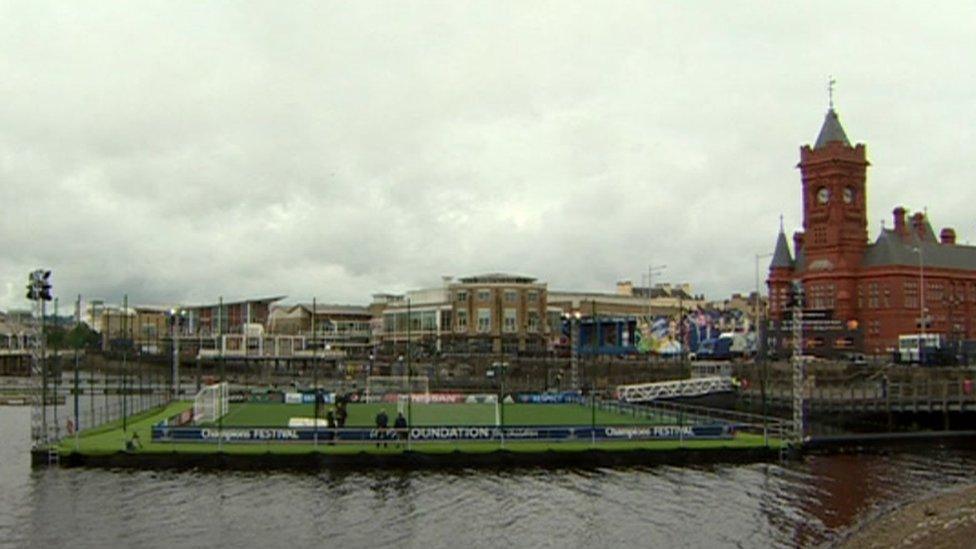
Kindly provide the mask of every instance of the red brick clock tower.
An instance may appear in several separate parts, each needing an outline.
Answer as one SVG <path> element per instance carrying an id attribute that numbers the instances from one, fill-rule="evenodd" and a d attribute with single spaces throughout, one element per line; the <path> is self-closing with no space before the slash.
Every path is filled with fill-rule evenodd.
<path id="1" fill-rule="evenodd" d="M 828 112 L 814 146 L 805 145 L 801 147 L 799 168 L 802 176 L 803 216 L 803 265 L 797 265 L 797 270 L 802 270 L 807 296 L 807 307 L 832 309 L 834 319 L 844 322 L 857 316 L 856 279 L 868 242 L 866 204 L 866 169 L 868 165 L 864 144 L 851 145 L 832 107 Z"/>

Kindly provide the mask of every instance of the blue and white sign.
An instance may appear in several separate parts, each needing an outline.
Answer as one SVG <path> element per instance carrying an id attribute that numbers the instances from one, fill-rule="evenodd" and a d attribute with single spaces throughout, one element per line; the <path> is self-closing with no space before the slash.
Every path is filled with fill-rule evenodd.
<path id="1" fill-rule="evenodd" d="M 684 425 L 641 426 L 637 425 L 605 426 L 510 426 L 506 427 L 484 426 L 424 426 L 409 428 L 409 439 L 415 441 L 490 441 L 511 440 L 542 441 L 600 440 L 672 440 L 723 439 L 732 438 L 731 426 L 724 424 L 690 426 Z M 153 441 L 214 441 L 221 439 L 225 441 L 244 442 L 330 441 L 363 442 L 398 438 L 402 434 L 390 429 L 334 429 L 307 427 L 284 428 L 242 427 L 225 428 L 205 427 L 175 427 L 159 424 L 153 427 L 152 436 Z"/>

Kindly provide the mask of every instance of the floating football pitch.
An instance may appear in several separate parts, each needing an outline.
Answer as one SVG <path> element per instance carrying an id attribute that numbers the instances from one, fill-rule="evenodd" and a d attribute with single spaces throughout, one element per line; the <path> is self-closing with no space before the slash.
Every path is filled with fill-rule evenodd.
<path id="1" fill-rule="evenodd" d="M 58 444 L 62 455 L 96 456 L 123 453 L 164 455 L 178 464 L 181 453 L 188 456 L 221 452 L 235 455 L 304 454 L 386 454 L 403 452 L 405 448 L 394 445 L 379 447 L 374 444 L 315 445 L 308 443 L 286 443 L 208 444 L 152 441 L 151 435 L 152 425 L 192 408 L 192 402 L 174 402 L 168 405 L 131 416 L 126 430 L 120 420 L 80 433 L 78 437 L 66 437 Z M 670 451 L 682 449 L 713 450 L 728 450 L 765 448 L 778 448 L 785 443 L 777 439 L 737 432 L 734 438 L 714 440 L 656 440 L 610 441 L 598 443 L 597 448 L 609 452 L 639 450 Z M 577 404 L 555 405 L 521 404 L 505 404 L 505 424 L 587 425 L 591 420 L 591 408 Z M 275 427 L 285 425 L 290 417 L 309 417 L 314 413 L 311 405 L 259 404 L 235 404 L 225 419 L 236 423 L 221 423 L 230 427 L 245 425 Z M 470 425 L 494 424 L 494 405 L 416 404 L 412 409 L 415 425 L 445 424 L 467 417 Z M 594 447 L 587 441 L 566 442 L 511 442 L 505 446 L 507 451 L 520 453 L 589 451 Z M 413 452 L 437 454 L 446 452 L 489 453 L 500 449 L 496 442 L 452 442 L 414 445 Z M 629 425 L 675 424 L 674 418 L 642 417 L 597 410 L 597 423 Z M 383 407 L 395 415 L 396 405 L 356 404 L 351 406 L 348 427 L 371 426 L 376 412 Z M 136 432 L 141 438 L 141 449 L 124 453 L 125 444 Z"/>

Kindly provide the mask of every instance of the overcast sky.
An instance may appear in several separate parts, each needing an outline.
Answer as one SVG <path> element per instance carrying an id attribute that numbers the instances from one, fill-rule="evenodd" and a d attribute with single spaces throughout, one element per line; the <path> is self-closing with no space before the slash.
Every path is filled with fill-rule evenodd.
<path id="1" fill-rule="evenodd" d="M 613 290 L 618 279 L 640 281 L 649 264 L 667 265 L 656 281 L 687 281 L 711 299 L 754 288 L 754 255 L 771 252 L 783 213 L 788 232 L 801 225 L 797 147 L 814 141 L 827 108 L 826 77 L 836 77 L 835 105 L 850 139 L 867 144 L 870 238 L 895 205 L 928 210 L 935 229 L 952 225 L 960 242 L 976 242 L 972 184 L 976 81 L 976 3 L 762 2 L 380 2 L 40 2 L 0 2 L 0 309 L 23 307 L 27 272 L 41 266 L 54 270 L 55 292 L 67 303 L 80 293 L 87 298 L 161 304 L 283 294 L 293 300 L 367 304 L 374 293 L 437 285 L 441 276 L 503 271 L 537 276 L 553 289 Z"/>

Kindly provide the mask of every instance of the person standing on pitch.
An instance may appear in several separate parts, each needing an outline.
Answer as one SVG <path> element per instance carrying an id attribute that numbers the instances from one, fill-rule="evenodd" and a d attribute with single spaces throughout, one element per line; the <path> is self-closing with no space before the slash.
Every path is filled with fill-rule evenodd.
<path id="1" fill-rule="evenodd" d="M 316 390 L 314 397 L 314 419 L 317 421 L 322 415 L 322 409 L 324 405 L 324 396 L 321 390 Z"/>
<path id="2" fill-rule="evenodd" d="M 382 439 L 382 443 L 384 447 L 388 446 L 386 440 L 387 436 L 388 418 L 385 409 L 381 409 L 375 419 L 377 430 L 377 438 Z M 377 447 L 380 444 L 378 440 Z"/>
<path id="3" fill-rule="evenodd" d="M 338 400 L 337 405 L 336 415 L 337 425 L 340 428 L 344 428 L 345 426 L 348 414 L 347 407 L 347 400 L 344 396 L 341 400 Z"/>
<path id="4" fill-rule="evenodd" d="M 336 426 L 336 422 L 335 415 L 331 407 L 327 412 L 325 417 L 327 430 L 329 430 L 326 436 L 327 440 L 329 440 L 330 445 L 335 437 L 335 433 L 334 429 Z"/>
<path id="5" fill-rule="evenodd" d="M 407 439 L 408 431 L 408 427 L 406 419 L 401 411 L 399 412 L 397 418 L 395 419 L 394 426 L 396 433 L 397 438 L 402 441 Z M 400 444 L 398 442 L 398 447 Z"/>

